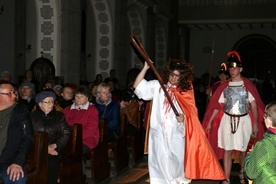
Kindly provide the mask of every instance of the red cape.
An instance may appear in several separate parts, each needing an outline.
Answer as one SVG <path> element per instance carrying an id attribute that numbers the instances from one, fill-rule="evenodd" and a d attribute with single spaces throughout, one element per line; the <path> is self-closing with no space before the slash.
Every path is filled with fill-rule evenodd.
<path id="1" fill-rule="evenodd" d="M 224 149 L 218 148 L 218 130 L 220 123 L 221 118 L 223 114 L 223 110 L 221 104 L 219 104 L 218 100 L 220 96 L 223 91 L 228 85 L 230 81 L 228 80 L 220 85 L 215 92 L 209 102 L 202 124 L 205 130 L 207 126 L 210 118 L 215 108 L 219 110 L 219 113 L 217 115 L 214 119 L 210 130 L 209 133 L 206 133 L 212 147 L 218 158 L 221 159 L 223 158 L 223 150 Z M 257 136 L 257 140 L 261 140 L 266 129 L 264 124 L 263 121 L 263 115 L 265 107 L 254 84 L 248 79 L 247 78 L 243 78 L 244 84 L 248 91 L 252 94 L 256 101 L 258 109 L 259 117 L 258 124 L 259 122 L 259 131 Z M 253 115 L 252 111 L 249 112 L 252 122 L 253 124 Z"/>
<path id="2" fill-rule="evenodd" d="M 175 89 L 174 93 L 176 97 L 178 103 L 186 117 L 185 128 L 186 129 L 185 134 L 186 141 L 185 148 L 185 166 L 184 164 L 185 172 L 185 177 L 191 179 L 199 179 L 218 180 L 222 180 L 227 179 L 220 165 L 216 156 L 211 147 L 200 122 L 198 116 L 197 109 L 195 105 L 194 94 L 193 90 L 186 91 L 188 92 L 179 93 L 179 91 Z"/>

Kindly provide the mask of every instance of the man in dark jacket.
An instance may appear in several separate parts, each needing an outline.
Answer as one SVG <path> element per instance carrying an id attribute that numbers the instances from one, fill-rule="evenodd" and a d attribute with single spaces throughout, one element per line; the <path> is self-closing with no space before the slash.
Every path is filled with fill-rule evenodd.
<path id="1" fill-rule="evenodd" d="M 15 103 L 16 94 L 12 85 L 7 82 L 1 82 L 0 85 L 0 180 L 3 180 L 5 184 L 13 183 L 20 184 L 26 183 L 27 178 L 26 175 L 27 175 L 26 170 L 24 164 L 28 156 L 28 154 L 33 143 L 33 133 L 31 124 L 29 116 L 28 108 L 24 105 Z"/>

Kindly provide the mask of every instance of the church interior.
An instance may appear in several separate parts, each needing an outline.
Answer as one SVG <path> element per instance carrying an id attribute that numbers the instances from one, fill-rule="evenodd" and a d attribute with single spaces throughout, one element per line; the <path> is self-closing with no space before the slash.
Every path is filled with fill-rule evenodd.
<path id="1" fill-rule="evenodd" d="M 105 78 L 109 76 L 110 70 L 116 70 L 116 77 L 119 81 L 121 89 L 127 87 L 127 75 L 130 69 L 142 69 L 144 61 L 132 45 L 131 40 L 134 36 L 140 40 L 157 70 L 161 72 L 164 65 L 170 58 L 184 59 L 190 63 L 194 68 L 195 77 L 200 81 L 203 90 L 210 86 L 211 77 L 214 81 L 222 63 L 227 61 L 227 53 L 232 50 L 239 52 L 244 69 L 243 75 L 251 80 L 258 88 L 261 95 L 263 94 L 262 83 L 268 80 L 275 90 L 276 75 L 276 0 L 76 0 L 0 0 L 0 73 L 7 71 L 11 74 L 12 82 L 18 84 L 26 70 L 32 70 L 34 76 L 42 83 L 49 80 L 61 85 L 69 82 L 79 86 L 82 75 L 88 83 L 94 81 L 99 73 Z M 142 162 L 130 165 L 127 170 L 117 173 L 111 167 L 111 176 L 100 182 L 123 184 L 123 183 L 142 184 L 149 183 L 145 157 Z M 205 107 L 199 106 L 199 115 L 203 115 Z M 201 183 L 220 183 L 208 181 L 196 182 L 192 184 Z M 92 175 L 88 174 L 88 183 L 93 183 L 91 179 Z M 110 158 L 113 165 L 115 158 Z M 130 162 L 134 161 L 132 156 Z M 86 173 L 90 173 L 89 168 Z"/>

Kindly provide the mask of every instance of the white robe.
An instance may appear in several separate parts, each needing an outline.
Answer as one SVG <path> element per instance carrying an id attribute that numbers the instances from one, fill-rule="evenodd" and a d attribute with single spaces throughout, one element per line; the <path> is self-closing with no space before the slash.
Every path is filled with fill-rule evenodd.
<path id="1" fill-rule="evenodd" d="M 179 123 L 170 105 L 166 101 L 165 95 L 158 81 L 154 80 L 150 81 L 142 80 L 135 90 L 135 94 L 140 98 L 147 100 L 153 100 L 150 121 L 149 141 L 148 150 L 148 163 L 150 179 L 150 184 L 185 184 L 191 181 L 185 178 L 184 167 L 185 139 L 184 123 Z M 174 97 L 173 93 L 170 93 L 173 102 L 179 114 L 183 114 L 183 113 Z"/>
<path id="2" fill-rule="evenodd" d="M 218 131 L 218 147 L 219 147 L 225 150 L 235 150 L 242 151 L 242 152 L 246 151 L 249 140 L 252 133 L 252 124 L 250 116 L 248 114 L 244 116 L 240 117 L 240 120 L 239 125 L 235 134 L 232 134 L 231 131 L 230 116 L 224 113 L 222 117 L 220 125 Z M 241 82 L 229 82 L 229 86 L 239 86 L 243 85 L 243 81 L 239 81 Z M 249 91 L 248 93 L 248 97 L 249 103 L 250 103 L 255 100 L 251 93 Z M 225 103 L 225 100 L 224 93 L 222 93 L 219 99 L 220 104 L 221 103 Z"/>

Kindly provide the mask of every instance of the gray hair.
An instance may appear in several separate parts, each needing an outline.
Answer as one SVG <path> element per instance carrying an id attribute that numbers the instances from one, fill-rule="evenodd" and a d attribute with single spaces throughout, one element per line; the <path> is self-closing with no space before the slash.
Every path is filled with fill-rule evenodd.
<path id="1" fill-rule="evenodd" d="M 98 85 L 97 86 L 96 92 L 99 93 L 103 90 L 101 89 L 109 89 L 110 91 L 110 85 L 107 83 L 101 83 Z"/>

